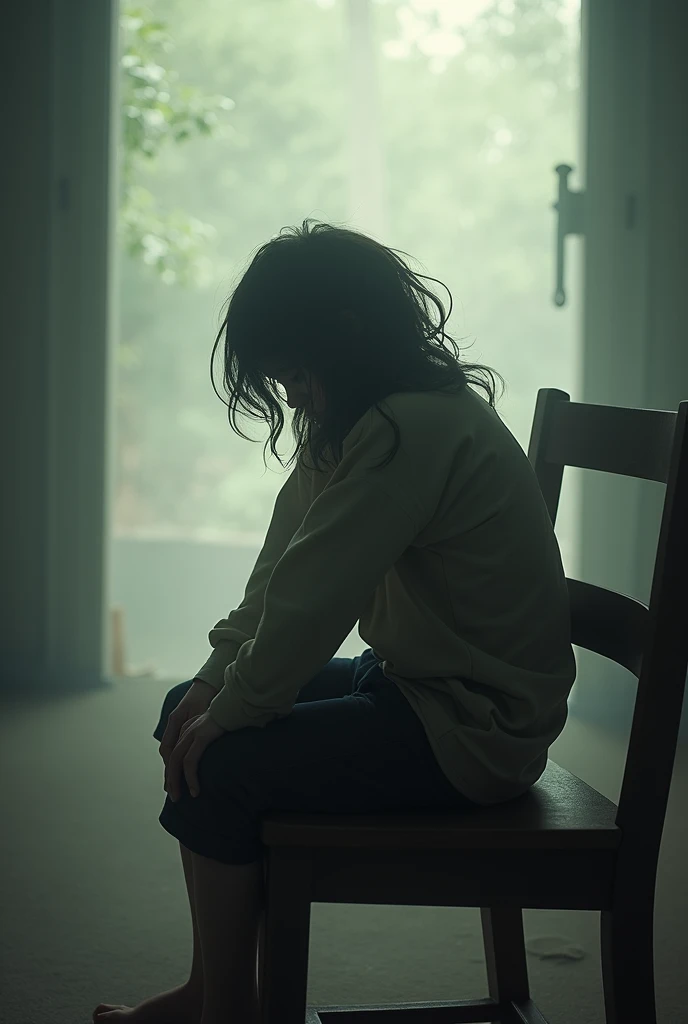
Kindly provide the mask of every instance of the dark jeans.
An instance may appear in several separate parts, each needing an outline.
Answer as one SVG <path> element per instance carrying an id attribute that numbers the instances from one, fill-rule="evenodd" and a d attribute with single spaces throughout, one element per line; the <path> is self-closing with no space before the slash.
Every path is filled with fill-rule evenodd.
<path id="1" fill-rule="evenodd" d="M 206 748 L 198 765 L 199 795 L 192 799 L 182 775 L 181 797 L 174 803 L 167 798 L 159 818 L 161 826 L 191 851 L 225 863 L 248 863 L 261 859 L 266 851 L 261 841 L 261 816 L 270 810 L 341 814 L 420 809 L 457 809 L 477 806 L 456 790 L 439 767 L 422 724 L 398 687 L 383 675 L 381 660 L 369 649 L 356 659 L 334 658 L 301 690 L 292 712 L 262 728 L 247 727 L 224 734 Z M 191 680 L 173 687 L 165 698 L 154 738 L 161 741 L 168 717 L 191 686 Z"/>

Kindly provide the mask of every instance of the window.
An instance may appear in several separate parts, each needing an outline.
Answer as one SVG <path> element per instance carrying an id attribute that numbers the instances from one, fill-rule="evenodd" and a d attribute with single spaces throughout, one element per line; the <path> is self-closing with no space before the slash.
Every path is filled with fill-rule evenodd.
<path id="1" fill-rule="evenodd" d="M 285 473 L 272 458 L 266 471 L 261 457 L 267 432 L 251 424 L 255 445 L 234 435 L 210 382 L 209 359 L 222 305 L 252 250 L 277 231 L 308 216 L 351 224 L 418 258 L 428 273 L 449 285 L 455 302 L 449 328 L 466 360 L 490 364 L 505 377 L 508 389 L 496 408 L 526 449 L 538 387 L 559 387 L 576 395 L 578 374 L 577 289 L 568 281 L 569 305 L 559 310 L 553 305 L 556 163 L 577 161 L 579 89 L 579 0 L 245 0 L 228 5 L 218 0 L 152 0 L 138 17 L 122 5 L 122 97 L 119 336 L 115 339 L 117 364 L 112 603 L 124 608 L 129 669 L 144 665 L 166 676 L 189 677 L 207 656 L 207 631 L 240 600 Z M 574 519 L 566 482 L 557 532 L 568 569 L 576 554 Z M 363 645 L 354 635 L 340 653 L 354 655 Z M 291 454 L 287 429 L 279 450 Z M 214 375 L 220 391 L 222 370 L 218 359 Z"/>

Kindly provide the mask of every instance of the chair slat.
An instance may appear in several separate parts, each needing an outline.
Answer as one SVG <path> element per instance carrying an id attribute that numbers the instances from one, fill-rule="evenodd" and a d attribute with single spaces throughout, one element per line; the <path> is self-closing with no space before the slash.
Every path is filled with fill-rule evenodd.
<path id="1" fill-rule="evenodd" d="M 638 409 L 569 402 L 556 402 L 556 412 L 543 439 L 545 461 L 572 467 L 591 469 L 607 473 L 657 481 L 666 484 L 669 472 L 676 418 L 676 413 L 671 411 Z"/>
<path id="2" fill-rule="evenodd" d="M 572 643 L 612 660 L 631 671 L 637 679 L 640 675 L 645 647 L 649 615 L 647 606 L 638 600 L 604 588 L 567 577 L 571 610 Z"/>
<path id="3" fill-rule="evenodd" d="M 490 998 L 485 999 L 457 1001 L 453 1002 L 443 1001 L 404 1003 L 396 1003 L 391 1006 L 382 1004 L 368 1004 L 356 1006 L 327 1006 L 311 1009 L 312 1013 L 317 1013 L 319 1019 L 309 1019 L 307 1024 L 382 1024 L 387 1021 L 396 1024 L 479 1024 L 479 1022 L 504 1021 L 506 1017 L 502 1017 L 499 1005 Z"/>

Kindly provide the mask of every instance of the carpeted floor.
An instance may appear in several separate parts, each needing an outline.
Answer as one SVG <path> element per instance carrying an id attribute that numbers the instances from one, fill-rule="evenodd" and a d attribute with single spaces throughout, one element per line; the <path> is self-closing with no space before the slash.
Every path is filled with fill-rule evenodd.
<path id="1" fill-rule="evenodd" d="M 189 967 L 191 944 L 190 921 L 177 845 L 156 821 L 164 799 L 161 762 L 152 733 L 168 683 L 123 680 L 108 689 L 56 698 L 2 699 L 1 751 L 3 784 L 0 795 L 3 828 L 0 843 L 0 900 L 3 924 L 0 939 L 0 1019 L 3 1024 L 87 1024 L 98 1001 L 133 1003 L 182 981 Z M 315 904 L 312 917 L 309 1002 L 317 1005 L 462 999 L 487 995 L 478 910 Z M 597 914 L 525 911 L 533 996 L 552 1024 L 603 1024 Z M 687 952 L 682 932 L 687 909 L 685 813 L 685 773 L 674 782 L 658 887 L 656 946 L 658 1001 L 661 1024 L 688 1024 Z M 550 755 L 571 770 L 586 728 L 572 718 Z M 585 780 L 603 790 L 616 784 L 604 767 L 620 763 L 606 748 Z"/>

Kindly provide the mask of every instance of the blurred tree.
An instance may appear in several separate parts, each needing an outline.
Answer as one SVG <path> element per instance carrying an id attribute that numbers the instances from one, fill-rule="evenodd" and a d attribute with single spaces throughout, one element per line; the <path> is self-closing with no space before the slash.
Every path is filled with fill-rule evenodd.
<path id="1" fill-rule="evenodd" d="M 205 242 L 216 230 L 211 225 L 178 209 L 161 211 L 152 193 L 139 182 L 138 175 L 143 163 L 154 161 L 163 147 L 171 141 L 181 143 L 197 135 L 227 139 L 232 130 L 217 114 L 234 109 L 234 101 L 225 95 L 206 96 L 198 88 L 180 83 L 178 73 L 165 66 L 174 46 L 165 24 L 145 8 L 124 7 L 120 17 L 120 102 L 121 120 L 119 225 L 123 246 L 129 255 L 154 268 L 166 284 L 194 281 L 205 266 Z"/>
<path id="2" fill-rule="evenodd" d="M 148 42 L 134 45 L 132 68 L 165 67 L 169 88 L 123 69 L 123 109 L 129 88 L 170 93 L 170 101 L 148 94 L 133 100 L 131 122 L 123 110 L 123 132 L 135 132 L 128 182 L 156 199 L 156 216 L 170 224 L 164 211 L 180 207 L 215 230 L 196 235 L 195 272 L 185 277 L 170 231 L 135 227 L 140 241 L 120 246 L 120 337 L 129 354 L 120 361 L 116 528 L 195 536 L 263 530 L 282 476 L 262 471 L 262 444 L 251 445 L 232 434 L 209 382 L 208 362 L 216 323 L 214 312 L 252 249 L 285 225 L 310 216 L 350 223 L 348 146 L 350 103 L 346 0 L 150 0 L 144 23 L 168 25 L 177 45 L 173 51 Z M 460 313 L 465 301 L 467 322 L 450 326 L 456 336 L 477 333 L 481 343 L 465 356 L 495 365 L 508 380 L 509 417 L 524 434 L 537 386 L 569 386 L 566 318 L 551 306 L 554 163 L 576 160 L 579 9 L 576 0 L 371 0 L 379 69 L 390 244 L 412 253 L 451 288 Z M 163 125 L 146 123 L 146 103 L 174 109 L 185 106 L 177 82 L 194 82 L 198 97 L 233 97 L 232 125 L 207 133 L 188 115 L 184 146 L 163 144 L 175 137 L 164 109 Z M 166 287 L 160 274 L 168 270 L 195 287 Z M 164 242 L 165 264 L 142 238 L 148 233 Z M 154 148 L 155 160 L 136 147 L 143 134 Z M 139 30 L 123 34 L 122 55 Z M 205 108 L 222 118 L 220 104 Z M 147 215 L 148 206 L 129 206 Z"/>
<path id="3" fill-rule="evenodd" d="M 154 16 L 149 8 L 124 5 L 120 12 L 119 69 L 120 146 L 119 151 L 120 184 L 118 230 L 121 253 L 135 265 L 146 265 L 164 285 L 199 285 L 208 277 L 210 261 L 205 247 L 216 231 L 212 225 L 172 205 L 163 207 L 144 183 L 146 170 L 151 171 L 160 155 L 170 143 L 180 144 L 204 136 L 215 139 L 231 139 L 231 129 L 224 115 L 235 107 L 234 101 L 223 94 L 207 95 L 197 87 L 181 82 L 179 73 L 169 67 L 175 47 L 164 20 Z M 116 388 L 117 426 L 116 449 L 117 510 L 128 509 L 124 517 L 139 522 L 156 518 L 158 513 L 137 482 L 138 470 L 143 468 L 141 436 L 146 427 L 142 412 L 146 401 L 140 391 L 142 364 L 145 360 L 144 337 L 153 311 L 133 302 L 134 318 L 121 317 L 122 330 L 115 349 L 118 378 Z"/>

